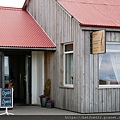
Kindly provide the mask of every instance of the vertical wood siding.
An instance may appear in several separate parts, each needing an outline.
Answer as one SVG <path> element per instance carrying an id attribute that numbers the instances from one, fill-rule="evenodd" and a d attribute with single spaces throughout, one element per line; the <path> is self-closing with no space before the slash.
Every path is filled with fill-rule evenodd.
<path id="1" fill-rule="evenodd" d="M 90 54 L 90 30 L 84 30 L 79 26 L 79 22 L 77 21 L 73 18 L 54 0 L 31 0 L 29 5 L 27 9 L 34 18 L 43 29 L 54 42 L 56 44 L 57 48 L 56 52 L 52 53 L 48 51 L 48 52 L 45 53 L 45 79 L 50 78 L 52 81 L 51 98 L 55 100 L 55 107 L 65 109 L 82 113 L 105 112 L 111 112 L 120 111 L 120 102 L 119 104 L 120 96 L 120 89 L 118 88 L 109 88 L 99 89 L 99 82 L 98 78 L 99 74 L 99 59 L 98 55 L 94 55 Z M 63 58 L 62 43 L 67 43 L 69 42 L 73 42 L 74 46 L 74 58 L 73 56 L 74 62 L 74 89 L 66 88 L 62 88 L 63 82 Z M 120 42 L 120 32 L 116 32 L 111 30 L 111 32 L 109 31 L 106 32 L 106 37 L 107 41 L 115 41 Z M 99 27 L 98 30 L 100 29 Z"/>
<path id="2" fill-rule="evenodd" d="M 98 55 L 95 55 L 89 54 L 89 34 L 91 32 L 87 31 L 83 31 L 82 35 L 83 37 L 82 42 L 84 45 L 84 52 L 82 56 L 84 57 L 84 61 L 81 62 L 82 66 L 83 76 L 80 77 L 82 77 L 81 80 L 84 79 L 84 81 L 82 81 L 81 87 L 82 91 L 81 96 L 81 111 L 82 113 L 86 113 L 101 112 L 99 113 L 106 112 L 111 112 L 120 111 L 120 102 L 119 104 L 120 96 L 120 89 L 118 88 L 107 88 L 99 89 L 98 77 L 99 75 L 98 65 L 99 58 L 98 60 Z M 112 41 L 116 42 L 120 42 L 120 32 L 114 32 L 116 31 L 109 32 L 107 31 L 106 35 L 106 39 L 108 42 Z M 82 75 L 82 72 L 81 73 Z"/>

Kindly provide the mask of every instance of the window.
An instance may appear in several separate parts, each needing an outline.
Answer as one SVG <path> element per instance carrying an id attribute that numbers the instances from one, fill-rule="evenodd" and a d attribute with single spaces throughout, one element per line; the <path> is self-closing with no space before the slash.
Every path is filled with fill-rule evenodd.
<path id="1" fill-rule="evenodd" d="M 64 85 L 67 86 L 73 86 L 73 44 L 68 44 L 64 45 Z"/>
<path id="2" fill-rule="evenodd" d="M 106 46 L 106 53 L 104 54 L 99 54 L 99 85 L 120 85 L 120 44 L 114 43 L 107 43 Z"/>
<path id="3" fill-rule="evenodd" d="M 4 76 L 5 84 L 8 83 L 9 83 L 9 58 L 10 57 L 6 56 L 4 58 Z"/>

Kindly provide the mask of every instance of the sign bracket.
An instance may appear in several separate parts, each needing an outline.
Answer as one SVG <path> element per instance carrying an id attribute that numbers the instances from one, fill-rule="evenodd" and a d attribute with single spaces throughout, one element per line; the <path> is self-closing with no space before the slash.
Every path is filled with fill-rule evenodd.
<path id="1" fill-rule="evenodd" d="M 1 113 L 0 115 L 15 115 L 12 113 L 8 113 L 8 108 L 6 106 L 6 110 L 5 113 Z"/>

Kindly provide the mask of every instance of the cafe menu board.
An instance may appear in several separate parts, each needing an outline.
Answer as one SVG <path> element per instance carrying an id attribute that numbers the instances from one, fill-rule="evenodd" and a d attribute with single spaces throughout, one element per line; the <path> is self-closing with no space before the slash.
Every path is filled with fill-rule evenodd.
<path id="1" fill-rule="evenodd" d="M 1 89 L 1 102 L 0 100 L 1 106 L 0 107 L 3 108 L 12 108 L 13 106 L 13 89 L 11 88 L 9 89 Z"/>
<path id="2" fill-rule="evenodd" d="M 106 41 L 105 37 L 106 39 L 105 34 L 105 30 L 99 30 L 101 31 L 96 31 L 92 32 L 92 54 L 94 54 L 105 53 L 106 51 Z"/>

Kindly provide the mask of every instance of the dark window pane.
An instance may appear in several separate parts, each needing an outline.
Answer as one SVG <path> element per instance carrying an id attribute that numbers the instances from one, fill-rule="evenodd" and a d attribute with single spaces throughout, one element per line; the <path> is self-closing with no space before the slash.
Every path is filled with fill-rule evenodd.
<path id="1" fill-rule="evenodd" d="M 73 51 L 73 44 L 67 44 L 69 45 L 65 45 L 65 52 L 69 51 Z"/>

